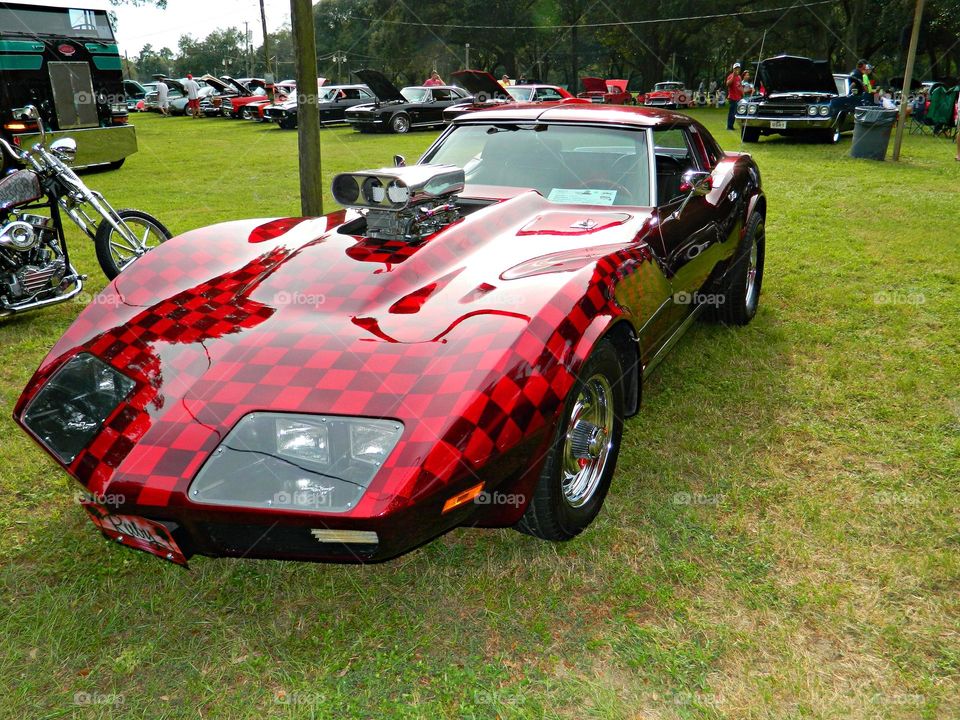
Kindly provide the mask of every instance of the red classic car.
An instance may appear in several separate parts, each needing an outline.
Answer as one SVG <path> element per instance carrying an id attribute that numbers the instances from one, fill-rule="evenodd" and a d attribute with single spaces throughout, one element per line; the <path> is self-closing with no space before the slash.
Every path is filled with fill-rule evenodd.
<path id="1" fill-rule="evenodd" d="M 693 93 L 686 89 L 682 82 L 672 81 L 666 81 L 655 84 L 654 89 L 644 95 L 644 105 L 651 107 L 660 107 L 673 109 L 690 107 L 694 105 Z"/>
<path id="2" fill-rule="evenodd" d="M 457 526 L 512 527 L 550 541 L 568 540 L 583 531 L 599 512 L 614 474 L 625 418 L 638 412 L 643 382 L 696 318 L 706 316 L 731 325 L 746 325 L 757 311 L 764 266 L 766 204 L 757 167 L 748 154 L 724 152 L 703 126 L 684 115 L 657 110 L 581 103 L 513 106 L 462 115 L 444 131 L 417 164 L 341 174 L 333 178 L 333 197 L 346 208 L 323 217 L 245 220 L 194 230 L 161 245 L 122 273 L 86 308 L 43 361 L 16 404 L 14 418 L 85 490 L 84 508 L 109 539 L 185 565 L 191 554 L 367 563 L 395 557 Z"/>
<path id="3" fill-rule="evenodd" d="M 221 80 L 225 81 L 238 94 L 224 98 L 221 107 L 222 116 L 230 118 L 242 118 L 242 108 L 250 102 L 257 102 L 267 98 L 267 91 L 263 80 L 246 78 L 238 80 L 224 75 Z"/>
<path id="4" fill-rule="evenodd" d="M 288 97 L 296 91 L 296 81 L 289 80 L 267 86 L 268 95 L 263 97 L 258 98 L 242 106 L 239 110 L 239 116 L 246 120 L 265 121 L 264 111 L 267 107 L 276 103 L 285 102 Z"/>
<path id="5" fill-rule="evenodd" d="M 565 90 L 557 86 L 538 84 L 510 85 L 505 87 L 486 71 L 474 70 L 464 70 L 452 73 L 453 80 L 463 86 L 472 96 L 471 101 L 457 104 L 445 109 L 443 113 L 444 122 L 449 122 L 463 114 L 506 104 L 520 102 L 582 102 Z"/>
<path id="6" fill-rule="evenodd" d="M 577 97 L 598 103 L 617 104 L 634 104 L 634 99 L 632 95 L 627 89 L 627 80 L 621 79 L 604 79 L 593 77 L 580 78 L 584 89 Z"/>

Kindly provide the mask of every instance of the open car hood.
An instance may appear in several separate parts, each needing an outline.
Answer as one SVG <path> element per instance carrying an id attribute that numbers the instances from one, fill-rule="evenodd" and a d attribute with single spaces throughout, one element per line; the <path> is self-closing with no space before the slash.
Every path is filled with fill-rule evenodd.
<path id="1" fill-rule="evenodd" d="M 766 94 L 798 92 L 813 92 L 836 95 L 837 89 L 828 61 L 813 60 L 809 58 L 795 56 L 781 55 L 760 62 L 757 74 L 758 83 L 762 85 Z"/>
<path id="2" fill-rule="evenodd" d="M 477 70 L 463 70 L 452 73 L 452 77 L 456 79 L 469 93 L 477 97 L 498 98 L 510 97 L 506 90 L 489 72 Z"/>
<path id="3" fill-rule="evenodd" d="M 607 93 L 607 82 L 600 78 L 594 77 L 583 77 L 581 80 L 584 92 L 598 92 Z"/>
<path id="4" fill-rule="evenodd" d="M 606 82 L 607 87 L 611 90 L 620 93 L 626 92 L 628 80 L 624 79 L 607 79 Z"/>
<path id="5" fill-rule="evenodd" d="M 241 96 L 248 96 L 252 95 L 251 90 L 237 80 L 229 76 L 221 76 L 220 80 L 228 85 Z"/>
<path id="6" fill-rule="evenodd" d="M 199 78 L 208 84 L 207 85 L 214 88 L 218 94 L 222 94 L 226 92 L 235 92 L 235 88 L 227 83 L 223 80 L 211 75 L 207 74 Z"/>
<path id="7" fill-rule="evenodd" d="M 382 74 L 378 71 L 370 69 L 362 69 L 353 71 L 370 89 L 379 101 L 405 100 L 399 89 Z"/>

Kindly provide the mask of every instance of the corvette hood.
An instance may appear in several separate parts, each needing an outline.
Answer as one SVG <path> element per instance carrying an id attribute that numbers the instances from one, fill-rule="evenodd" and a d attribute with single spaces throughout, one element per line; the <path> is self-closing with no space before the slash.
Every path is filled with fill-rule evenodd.
<path id="1" fill-rule="evenodd" d="M 323 413 L 398 419 L 409 429 L 396 462 L 403 471 L 389 476 L 397 485 L 363 499 L 381 510 L 416 476 L 447 478 L 459 470 L 451 442 L 477 461 L 520 441 L 522 431 L 506 426 L 497 446 L 482 443 L 462 419 L 482 410 L 489 392 L 506 408 L 519 401 L 513 377 L 565 366 L 576 347 L 562 318 L 583 318 L 605 306 L 611 254 L 650 255 L 642 239 L 651 227 L 649 211 L 597 206 L 556 206 L 530 190 L 476 212 L 419 243 L 374 241 L 346 233 L 361 220 L 356 213 L 341 211 L 325 217 L 242 221 L 200 229 L 170 240 L 129 267 L 85 309 L 47 357 L 18 404 L 17 415 L 49 375 L 78 352 L 91 352 L 136 382 L 137 387 L 117 418 L 69 468 L 93 492 L 102 492 L 117 471 L 121 489 L 144 505 L 166 505 L 174 492 L 183 493 L 202 462 L 243 415 L 256 411 Z M 530 384 L 530 392 L 548 392 L 549 381 Z"/>
<path id="2" fill-rule="evenodd" d="M 353 71 L 370 89 L 380 101 L 405 100 L 399 89 L 382 74 L 378 71 L 370 69 L 363 69 Z"/>
<path id="3" fill-rule="evenodd" d="M 595 77 L 583 77 L 581 80 L 584 92 L 598 92 L 607 93 L 607 88 L 606 83 L 603 79 Z"/>
<path id="4" fill-rule="evenodd" d="M 452 73 L 452 75 L 470 94 L 479 97 L 486 96 L 486 98 L 504 98 L 509 96 L 506 90 L 489 72 L 476 70 L 465 70 Z"/>
<path id="5" fill-rule="evenodd" d="M 836 95 L 837 89 L 828 61 L 817 61 L 802 57 L 782 55 L 759 62 L 757 74 L 758 84 L 762 85 L 766 94 L 798 92 L 812 92 Z"/>

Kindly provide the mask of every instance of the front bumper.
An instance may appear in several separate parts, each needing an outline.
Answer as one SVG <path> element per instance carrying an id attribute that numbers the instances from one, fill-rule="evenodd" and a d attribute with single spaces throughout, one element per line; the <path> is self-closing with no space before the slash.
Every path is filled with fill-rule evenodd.
<path id="1" fill-rule="evenodd" d="M 137 152 L 138 148 L 135 126 L 130 125 L 108 127 L 47 132 L 48 144 L 60 138 L 73 138 L 77 144 L 77 156 L 71 167 L 82 168 L 110 163 L 119 161 Z M 40 135 L 35 133 L 13 134 L 16 142 L 23 147 L 29 147 L 40 141 Z"/>
<path id="2" fill-rule="evenodd" d="M 383 127 L 386 122 L 385 118 L 377 116 L 348 116 L 345 117 L 346 124 L 356 127 Z"/>
<path id="3" fill-rule="evenodd" d="M 804 131 L 815 129 L 830 129 L 834 127 L 835 120 L 832 116 L 802 117 L 774 117 L 758 115 L 745 115 L 737 114 L 736 119 L 741 127 L 747 127 L 771 130 L 775 132 L 781 132 L 785 130 Z M 783 127 L 774 126 L 773 123 L 786 123 Z"/>

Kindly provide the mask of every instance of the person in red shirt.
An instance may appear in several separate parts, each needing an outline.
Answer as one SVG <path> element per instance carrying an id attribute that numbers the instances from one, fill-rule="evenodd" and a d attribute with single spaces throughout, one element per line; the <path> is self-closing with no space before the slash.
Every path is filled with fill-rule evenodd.
<path id="1" fill-rule="evenodd" d="M 734 122 L 736 110 L 736 106 L 743 97 L 743 91 L 741 77 L 741 64 L 737 62 L 733 64 L 732 71 L 726 78 L 726 82 L 728 106 L 727 130 L 734 130 Z"/>
<path id="2" fill-rule="evenodd" d="M 437 71 L 433 71 L 428 79 L 424 82 L 424 86 L 442 86 L 443 82 L 439 75 Z"/>

